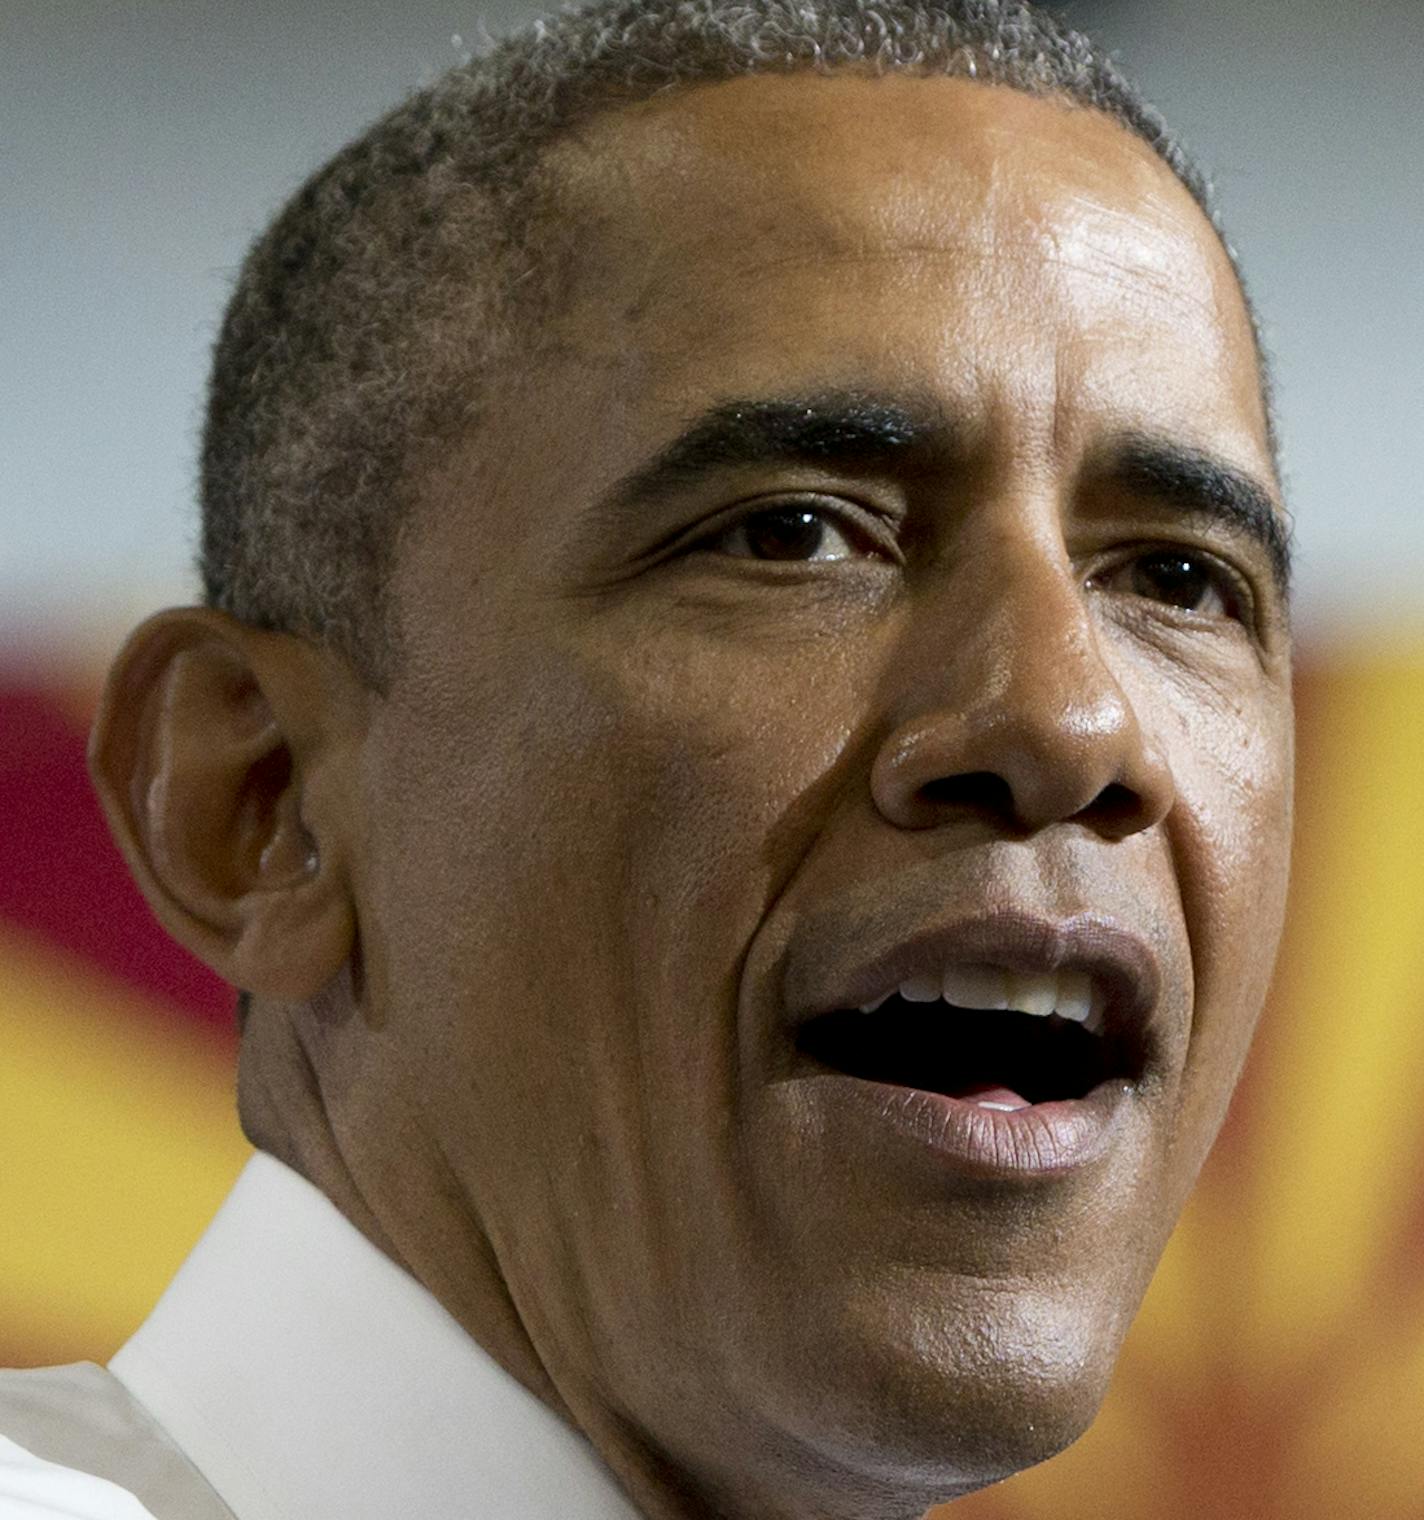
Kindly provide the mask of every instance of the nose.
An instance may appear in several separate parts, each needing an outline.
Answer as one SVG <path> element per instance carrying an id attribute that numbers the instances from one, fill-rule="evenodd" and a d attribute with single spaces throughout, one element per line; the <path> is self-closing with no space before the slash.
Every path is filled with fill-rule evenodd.
<path id="1" fill-rule="evenodd" d="M 895 686 L 900 717 L 878 752 L 871 771 L 872 800 L 884 818 L 901 829 L 928 829 L 972 813 L 1009 832 L 1025 836 L 1070 821 L 1113 841 L 1147 829 L 1164 819 L 1175 799 L 1171 772 L 1161 748 L 1144 729 L 1106 654 L 1087 599 L 1070 568 L 1041 549 L 1023 549 L 1011 560 L 998 557 L 993 583 L 965 589 L 962 577 L 948 576 L 936 596 L 954 606 L 944 616 L 915 619 L 912 649 L 901 663 Z"/>

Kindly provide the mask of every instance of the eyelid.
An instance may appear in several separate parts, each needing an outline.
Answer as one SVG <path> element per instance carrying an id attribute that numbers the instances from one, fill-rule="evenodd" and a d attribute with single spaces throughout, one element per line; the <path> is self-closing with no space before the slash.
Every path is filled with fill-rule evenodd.
<path id="1" fill-rule="evenodd" d="M 1228 605 L 1233 601 L 1239 605 L 1239 613 L 1227 613 L 1233 620 L 1251 629 L 1258 629 L 1260 603 L 1252 577 L 1218 553 L 1195 544 L 1163 539 L 1142 541 L 1118 547 L 1105 559 L 1102 567 L 1091 572 L 1088 579 L 1093 580 L 1128 568 L 1138 561 L 1160 555 L 1178 555 L 1202 565 L 1218 580 L 1220 592 Z M 1172 608 L 1178 612 L 1200 617 L 1204 615 L 1185 608 Z M 1171 606 L 1165 602 L 1154 605 Z"/>
<path id="2" fill-rule="evenodd" d="M 757 517 L 779 511 L 811 511 L 821 514 L 849 536 L 855 533 L 897 564 L 903 565 L 904 558 L 894 534 L 896 522 L 889 513 L 829 492 L 793 488 L 737 502 L 720 513 L 712 523 L 700 523 L 689 535 L 670 546 L 672 552 L 689 552 L 706 549 Z M 787 564 L 809 564 L 815 561 L 786 561 Z M 727 556 L 734 558 L 751 558 L 747 556 Z"/>

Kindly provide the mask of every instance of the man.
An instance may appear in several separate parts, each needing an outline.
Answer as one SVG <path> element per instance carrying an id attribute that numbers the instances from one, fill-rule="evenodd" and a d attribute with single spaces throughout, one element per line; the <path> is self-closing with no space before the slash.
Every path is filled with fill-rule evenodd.
<path id="1" fill-rule="evenodd" d="M 1282 918 L 1292 791 L 1286 534 L 1253 319 L 1197 178 L 1157 119 L 1086 42 L 1017 3 L 655 3 L 603 5 L 533 30 L 418 96 L 319 173 L 252 253 L 218 344 L 203 465 L 205 607 L 152 618 L 118 658 L 93 740 L 93 769 L 119 840 L 163 923 L 246 994 L 238 1106 L 260 1155 L 159 1308 L 109 1368 L 10 1374 L 0 1386 L 10 1486 L 70 1513 L 172 1516 L 910 1517 L 1051 1456 L 1088 1427 L 1160 1250 L 1219 1125 L 1263 999 Z"/>

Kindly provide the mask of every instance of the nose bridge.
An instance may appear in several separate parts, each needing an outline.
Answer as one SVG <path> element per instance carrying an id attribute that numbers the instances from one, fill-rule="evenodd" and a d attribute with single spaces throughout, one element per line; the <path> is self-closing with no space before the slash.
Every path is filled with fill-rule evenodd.
<path id="1" fill-rule="evenodd" d="M 982 521 L 929 576 L 912 630 L 897 729 L 881 754 L 872 781 L 881 810 L 895 821 L 919 828 L 938 821 L 946 807 L 991 805 L 1011 815 L 1015 827 L 1034 829 L 1078 815 L 1119 836 L 1157 821 L 1170 804 L 1170 781 L 1109 661 L 1055 519 L 1021 513 Z"/>
<path id="2" fill-rule="evenodd" d="M 950 705 L 994 727 L 1012 721 L 1050 722 L 1056 719 L 1080 726 L 1100 721 L 1092 715 L 1121 694 L 1105 665 L 1092 622 L 1063 541 L 1056 506 L 1020 489 L 969 514 L 940 562 L 927 569 L 911 639 L 918 654 L 918 677 L 930 687 L 920 698 L 933 701 L 936 686 Z"/>
<path id="3" fill-rule="evenodd" d="M 987 730 L 1008 726 L 1027 742 L 1056 741 L 1070 736 L 1105 737 L 1123 721 L 1127 702 L 1106 661 L 1080 587 L 1061 543 L 1043 533 L 1006 535 L 984 559 L 999 570 L 998 577 L 972 589 L 960 585 L 966 607 L 975 609 L 969 646 L 971 690 L 964 694 L 965 709 Z"/>

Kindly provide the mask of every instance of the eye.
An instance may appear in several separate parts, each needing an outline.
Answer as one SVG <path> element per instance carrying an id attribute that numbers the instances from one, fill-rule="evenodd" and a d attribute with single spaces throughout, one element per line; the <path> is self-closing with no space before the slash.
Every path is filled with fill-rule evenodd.
<path id="1" fill-rule="evenodd" d="M 1212 556 L 1181 548 L 1164 548 L 1147 551 L 1091 578 L 1091 584 L 1106 589 L 1122 591 L 1152 601 L 1210 617 L 1245 620 L 1250 598 L 1237 576 Z"/>
<path id="2" fill-rule="evenodd" d="M 701 547 L 732 556 L 769 561 L 832 562 L 848 559 L 863 551 L 851 542 L 849 525 L 844 522 L 843 515 L 827 507 L 802 502 L 777 506 L 750 514 L 704 543 Z"/>

